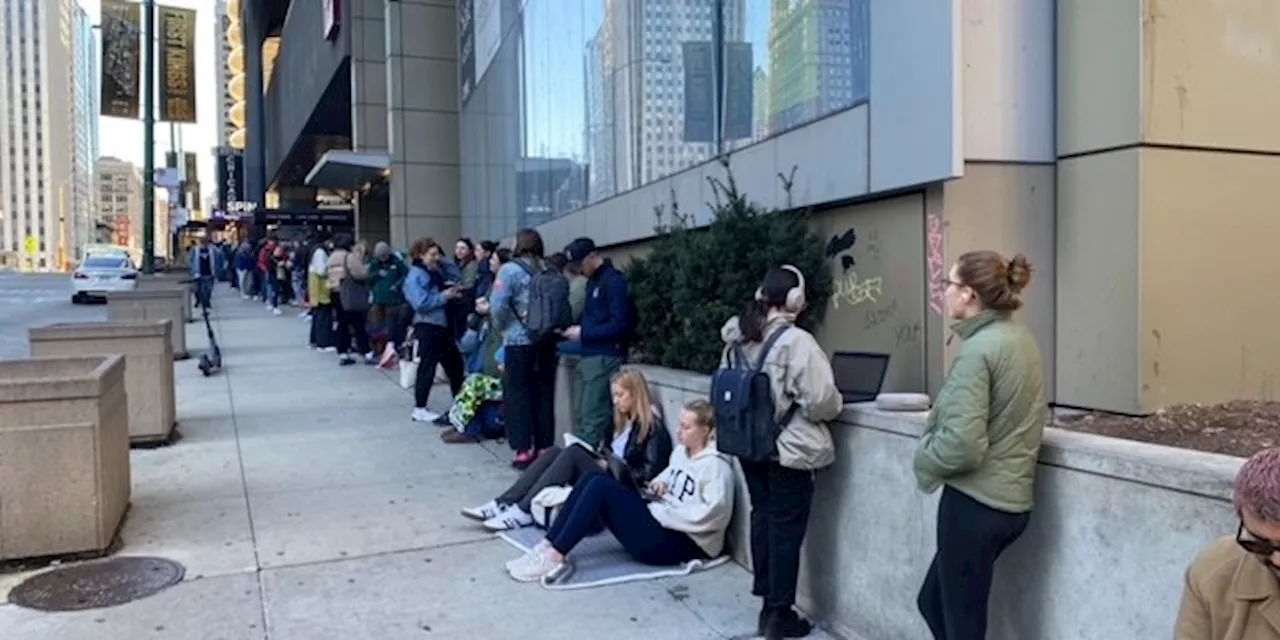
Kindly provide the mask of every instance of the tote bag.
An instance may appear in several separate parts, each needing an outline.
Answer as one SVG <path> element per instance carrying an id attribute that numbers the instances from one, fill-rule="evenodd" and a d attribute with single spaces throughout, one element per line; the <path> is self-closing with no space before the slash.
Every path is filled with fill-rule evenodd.
<path id="1" fill-rule="evenodd" d="M 407 340 L 408 348 L 410 352 L 403 358 L 399 361 L 399 381 L 402 388 L 407 389 L 412 389 L 416 382 L 420 359 L 420 355 L 417 341 L 413 335 L 412 329 L 410 329 Z"/>
<path id="2" fill-rule="evenodd" d="M 339 294 L 343 310 L 355 313 L 367 313 L 370 307 L 370 289 L 367 281 L 358 280 L 352 276 L 349 266 L 351 254 L 348 252 L 344 259 L 344 268 L 347 274 L 340 283 Z"/>

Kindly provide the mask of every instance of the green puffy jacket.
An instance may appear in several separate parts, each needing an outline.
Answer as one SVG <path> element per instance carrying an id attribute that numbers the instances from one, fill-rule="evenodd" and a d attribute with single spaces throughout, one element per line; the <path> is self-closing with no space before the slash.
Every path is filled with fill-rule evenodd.
<path id="1" fill-rule="evenodd" d="M 1038 346 L 1030 330 L 999 313 L 987 311 L 953 325 L 953 330 L 965 341 L 931 410 L 914 458 L 914 469 L 920 489 L 931 493 L 945 483 L 988 506 L 1005 512 L 1022 513 L 1032 509 L 1036 466 L 1044 429 L 1049 421 L 1043 365 Z"/>

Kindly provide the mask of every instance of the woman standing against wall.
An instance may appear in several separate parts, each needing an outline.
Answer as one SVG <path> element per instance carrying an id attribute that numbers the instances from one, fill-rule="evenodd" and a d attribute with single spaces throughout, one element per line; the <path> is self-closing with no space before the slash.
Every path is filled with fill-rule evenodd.
<path id="1" fill-rule="evenodd" d="M 913 462 L 919 489 L 931 493 L 943 487 L 937 518 L 937 550 L 918 597 L 918 606 L 936 640 L 983 640 L 986 636 L 989 594 L 997 558 L 1021 535 L 1029 523 L 1038 453 L 1049 417 L 1042 360 L 1035 338 L 1028 329 L 1010 318 L 1021 305 L 1019 294 L 1030 282 L 1031 266 L 1022 254 L 1008 260 L 994 251 L 974 251 L 961 256 L 946 279 L 946 303 L 953 330 L 964 342 L 930 413 Z"/>

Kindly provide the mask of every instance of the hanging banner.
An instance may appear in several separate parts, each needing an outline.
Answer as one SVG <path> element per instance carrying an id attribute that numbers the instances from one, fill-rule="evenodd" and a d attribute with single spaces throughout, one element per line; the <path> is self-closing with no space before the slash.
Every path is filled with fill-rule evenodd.
<path id="1" fill-rule="evenodd" d="M 474 0 L 460 0 L 458 4 L 459 70 L 460 92 L 461 104 L 465 106 L 475 85 L 476 58 L 475 53 L 475 33 L 473 16 L 474 12 Z"/>
<path id="2" fill-rule="evenodd" d="M 140 51 L 140 8 L 137 3 L 120 0 L 101 0 L 101 56 L 102 62 L 100 95 L 102 116 L 135 119 L 139 118 Z"/>
<path id="3" fill-rule="evenodd" d="M 243 211 L 242 205 L 244 189 L 243 155 L 239 150 L 223 148 L 219 150 L 217 168 L 218 190 L 218 207 L 226 212 L 239 213 Z"/>
<path id="4" fill-rule="evenodd" d="M 160 92 L 160 120 L 169 122 L 196 123 L 195 54 L 196 12 L 190 9 L 170 7 L 158 7 L 158 14 Z"/>

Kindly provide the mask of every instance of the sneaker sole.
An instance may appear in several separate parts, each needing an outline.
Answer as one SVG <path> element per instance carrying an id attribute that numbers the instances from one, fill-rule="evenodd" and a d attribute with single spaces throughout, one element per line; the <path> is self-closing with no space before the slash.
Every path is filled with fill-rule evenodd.
<path id="1" fill-rule="evenodd" d="M 574 573 L 574 565 L 567 561 L 554 569 L 549 573 L 542 577 L 541 582 L 544 586 L 551 585 L 566 579 Z"/>
<path id="2" fill-rule="evenodd" d="M 481 514 L 469 513 L 466 509 L 460 511 L 461 515 L 465 518 L 473 521 L 482 523 L 490 518 L 483 517 Z"/>

